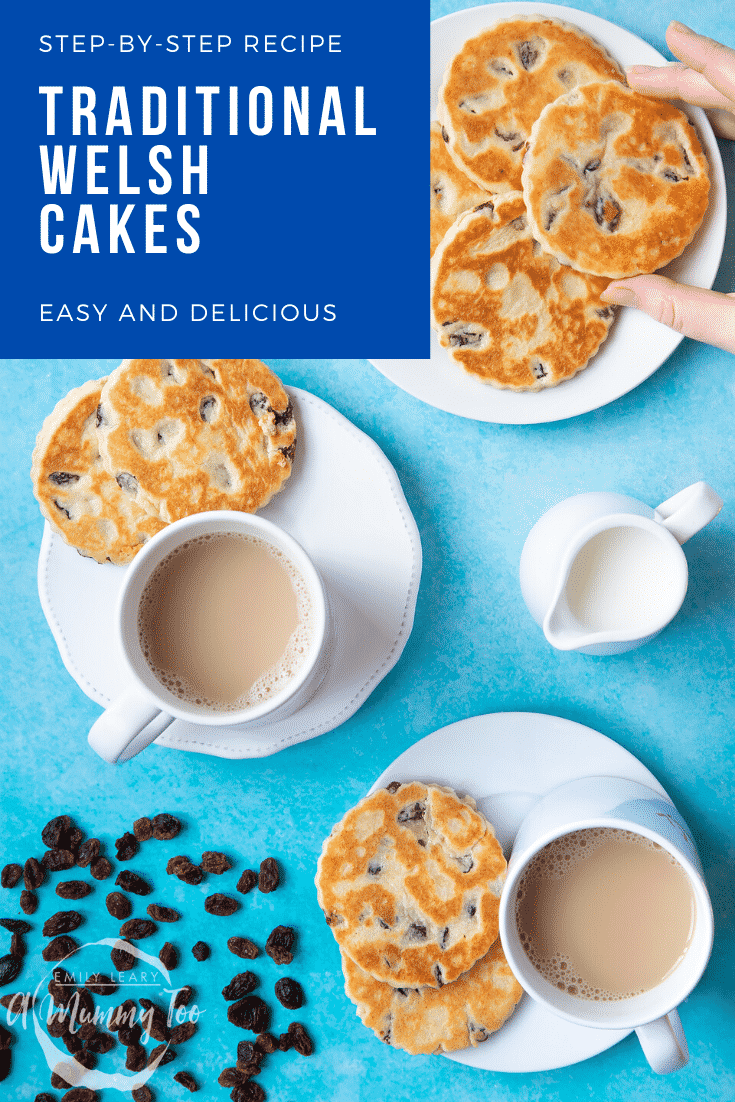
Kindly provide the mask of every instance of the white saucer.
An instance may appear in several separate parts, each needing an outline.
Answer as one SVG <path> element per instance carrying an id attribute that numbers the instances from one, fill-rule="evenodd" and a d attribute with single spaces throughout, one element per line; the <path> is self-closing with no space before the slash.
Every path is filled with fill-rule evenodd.
<path id="1" fill-rule="evenodd" d="M 606 405 L 636 387 L 657 370 L 684 337 L 635 309 L 622 309 L 608 337 L 588 367 L 566 383 L 534 393 L 519 393 L 487 386 L 463 370 L 440 345 L 432 328 L 429 359 L 371 360 L 376 369 L 406 392 L 433 406 L 459 416 L 498 424 L 527 424 L 551 422 L 576 416 Z M 636 64 L 663 65 L 667 60 L 640 37 L 587 11 L 529 0 L 518 0 L 463 9 L 438 19 L 431 26 L 431 69 L 430 118 L 435 119 L 438 93 L 446 66 L 467 40 L 495 22 L 521 14 L 542 14 L 573 23 L 605 45 L 622 66 Z M 696 126 L 710 165 L 711 190 L 704 220 L 688 249 L 660 272 L 676 281 L 704 288 L 711 287 L 717 273 L 725 241 L 727 201 L 724 171 L 718 145 L 706 116 L 700 108 L 679 104 Z"/>
<path id="2" fill-rule="evenodd" d="M 294 536 L 313 559 L 325 583 L 333 616 L 332 654 L 327 675 L 311 701 L 293 717 L 255 727 L 209 728 L 175 720 L 155 742 L 159 745 L 227 758 L 261 757 L 332 730 L 351 717 L 399 659 L 412 627 L 422 565 L 420 535 L 394 470 L 377 444 L 326 403 L 303 390 L 288 388 L 299 424 L 297 459 L 287 485 L 260 513 Z M 127 687 L 125 669 L 112 623 L 125 568 L 98 564 L 79 555 L 46 525 L 38 564 L 38 586 L 42 607 L 68 672 L 91 699 L 105 707 Z"/>
<path id="3" fill-rule="evenodd" d="M 532 713 L 496 713 L 460 721 L 439 730 L 417 742 L 392 763 L 374 783 L 371 792 L 394 781 L 416 780 L 448 785 L 463 795 L 469 793 L 495 828 L 507 858 L 516 833 L 527 812 L 544 793 L 568 781 L 589 775 L 616 776 L 643 783 L 665 798 L 670 799 L 653 775 L 630 753 L 610 739 L 587 727 L 558 717 Z M 511 1017 L 501 1029 L 478 1047 L 447 1054 L 448 1058 L 472 1067 L 501 1072 L 534 1072 L 554 1069 L 583 1061 L 613 1046 L 631 1031 L 580 1027 L 553 1015 L 525 994 Z"/>

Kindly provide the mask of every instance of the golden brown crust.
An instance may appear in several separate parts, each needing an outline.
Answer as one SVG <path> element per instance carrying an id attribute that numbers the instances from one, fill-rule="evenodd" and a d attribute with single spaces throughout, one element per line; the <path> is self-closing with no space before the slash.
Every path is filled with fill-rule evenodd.
<path id="1" fill-rule="evenodd" d="M 488 193 L 468 178 L 457 166 L 448 153 L 442 133 L 442 126 L 436 121 L 431 126 L 430 176 L 431 180 L 430 196 L 431 212 L 431 255 L 433 255 L 440 241 L 459 215 L 479 204 L 488 197 Z"/>
<path id="2" fill-rule="evenodd" d="M 560 383 L 584 368 L 607 336 L 615 311 L 598 297 L 608 284 L 606 279 L 578 273 L 542 251 L 532 236 L 521 193 L 513 193 L 496 198 L 461 216 L 442 241 L 432 261 L 432 322 L 442 345 L 463 368 L 486 384 L 516 390 L 537 390 Z"/>
<path id="3" fill-rule="evenodd" d="M 200 511 L 230 509 L 253 512 L 267 503 L 289 476 L 295 446 L 296 426 L 290 401 L 278 378 L 259 360 L 133 360 L 125 361 L 110 375 L 101 399 L 100 447 L 106 468 L 145 509 L 169 522 Z"/>
<path id="4" fill-rule="evenodd" d="M 710 187 L 707 162 L 693 126 L 681 110 L 662 100 L 653 100 L 615 82 L 594 82 L 578 88 L 546 107 L 533 127 L 523 170 L 523 191 L 534 233 L 545 249 L 564 263 L 596 275 L 618 278 L 654 271 L 678 256 L 692 239 L 706 212 Z"/>
<path id="5" fill-rule="evenodd" d="M 316 878 L 318 899 L 334 935 L 343 950 L 373 977 L 394 986 L 440 986 L 457 978 L 488 951 L 498 934 L 498 902 L 507 864 L 489 823 L 477 810 L 471 797 L 459 798 L 452 790 L 416 782 L 400 786 L 396 791 L 378 790 L 347 813 L 324 844 Z"/>
<path id="6" fill-rule="evenodd" d="M 563 21 L 531 15 L 502 21 L 468 40 L 450 63 L 439 93 L 439 119 L 449 135 L 449 152 L 463 171 L 478 184 L 494 194 L 520 189 L 523 152 L 532 127 L 544 106 L 579 85 L 596 79 L 625 81 L 623 72 L 607 50 L 579 28 Z"/>
<path id="7" fill-rule="evenodd" d="M 358 1017 L 385 1043 L 413 1054 L 430 1054 L 455 1051 L 482 1043 L 508 1019 L 523 993 L 506 960 L 498 939 L 485 956 L 453 982 L 440 988 L 396 988 L 374 979 L 342 952 L 342 961 L 346 994 L 356 1004 Z"/>
<path id="8" fill-rule="evenodd" d="M 104 378 L 74 389 L 61 400 L 44 422 L 33 453 L 31 474 L 34 492 L 44 516 L 59 535 L 83 555 L 102 563 L 124 564 L 129 562 L 145 542 L 166 525 L 159 518 L 151 516 L 126 494 L 104 468 L 100 455 L 95 424 Z"/>

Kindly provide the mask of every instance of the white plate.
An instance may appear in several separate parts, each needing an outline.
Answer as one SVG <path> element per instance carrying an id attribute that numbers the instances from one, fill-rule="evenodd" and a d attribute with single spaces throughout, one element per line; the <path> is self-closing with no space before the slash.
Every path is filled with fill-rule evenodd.
<path id="1" fill-rule="evenodd" d="M 260 513 L 294 536 L 314 560 L 325 584 L 333 616 L 334 635 L 328 673 L 313 699 L 295 716 L 254 727 L 209 728 L 175 720 L 155 742 L 160 745 L 228 758 L 261 757 L 332 730 L 351 717 L 398 660 L 411 631 L 421 571 L 421 547 L 418 531 L 394 470 L 378 446 L 329 405 L 304 390 L 289 388 L 299 425 L 297 463 L 283 490 Z M 39 558 L 38 582 L 41 604 L 67 670 L 87 695 L 104 707 L 127 687 L 125 669 L 112 624 L 125 567 L 98 564 L 80 556 L 46 525 Z"/>
<path id="2" fill-rule="evenodd" d="M 370 792 L 394 781 L 416 780 L 448 785 L 463 795 L 469 793 L 492 824 L 507 857 L 520 824 L 534 803 L 547 791 L 569 781 L 591 775 L 623 777 L 646 785 L 665 798 L 670 799 L 656 779 L 635 757 L 612 740 L 591 729 L 559 717 L 532 713 L 496 713 L 460 721 L 434 732 L 409 748 L 377 779 Z M 507 1023 L 480 1046 L 448 1054 L 448 1058 L 472 1067 L 501 1072 L 533 1072 L 549 1070 L 580 1062 L 609 1048 L 631 1032 L 577 1026 L 553 1015 L 525 994 Z"/>
<path id="3" fill-rule="evenodd" d="M 442 349 L 432 329 L 430 359 L 370 360 L 375 367 L 403 390 L 433 406 L 457 415 L 488 422 L 510 424 L 544 423 L 569 418 L 606 405 L 643 382 L 669 357 L 683 337 L 635 309 L 623 309 L 613 324 L 610 335 L 588 367 L 566 383 L 539 392 L 521 393 L 496 389 L 472 377 Z M 666 60 L 644 40 L 606 20 L 576 9 L 544 3 L 522 2 L 492 4 L 458 11 L 432 23 L 431 86 L 430 117 L 435 118 L 438 92 L 446 66 L 465 41 L 487 26 L 514 15 L 539 13 L 573 22 L 605 45 L 621 65 L 641 64 L 660 65 Z M 703 110 L 680 104 L 695 124 L 708 157 L 711 173 L 710 204 L 701 227 L 683 254 L 660 271 L 677 281 L 708 288 L 712 286 L 720 263 L 725 237 L 727 208 L 724 173 L 719 149 Z"/>

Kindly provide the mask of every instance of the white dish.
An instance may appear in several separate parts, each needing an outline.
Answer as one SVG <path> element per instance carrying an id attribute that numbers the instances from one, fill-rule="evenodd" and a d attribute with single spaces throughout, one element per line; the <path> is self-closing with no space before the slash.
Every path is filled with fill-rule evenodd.
<path id="1" fill-rule="evenodd" d="M 669 798 L 659 782 L 635 757 L 612 740 L 591 729 L 559 717 L 532 713 L 496 713 L 468 719 L 449 725 L 420 740 L 401 755 L 377 778 L 370 792 L 394 781 L 416 780 L 447 785 L 464 795 L 470 793 L 493 826 L 507 858 L 520 823 L 536 801 L 545 793 L 563 783 L 587 776 L 615 776 L 643 783 L 663 797 Z M 530 1072 L 545 1071 L 580 1062 L 610 1048 L 631 1031 L 580 1027 L 557 1017 L 525 995 L 506 1024 L 482 1045 L 447 1054 L 448 1058 L 472 1067 L 501 1072 Z"/>
<path id="2" fill-rule="evenodd" d="M 248 727 L 208 728 L 177 720 L 155 741 L 158 745 L 229 758 L 261 757 L 332 730 L 351 717 L 398 660 L 411 631 L 421 572 L 421 548 L 418 530 L 394 470 L 377 444 L 326 403 L 303 390 L 288 388 L 299 424 L 297 461 L 286 487 L 260 513 L 294 536 L 312 557 L 324 581 L 333 615 L 332 651 L 327 675 L 311 701 L 298 714 L 280 721 Z M 105 707 L 126 688 L 125 668 L 111 623 L 126 568 L 99 564 L 80 556 L 46 525 L 38 564 L 38 585 L 42 607 L 68 672 L 90 698 Z"/>
<path id="3" fill-rule="evenodd" d="M 495 423 L 518 424 L 544 423 L 569 418 L 601 407 L 630 391 L 654 373 L 679 344 L 683 337 L 635 309 L 623 309 L 613 324 L 610 335 L 588 367 L 566 383 L 539 392 L 517 393 L 488 386 L 466 373 L 439 344 L 432 329 L 430 359 L 371 360 L 374 366 L 397 386 L 432 406 L 468 418 Z M 637 64 L 663 65 L 666 59 L 641 38 L 588 12 L 546 3 L 518 2 L 491 4 L 459 11 L 434 21 L 432 29 L 430 118 L 435 118 L 438 92 L 447 65 L 466 40 L 491 24 L 514 15 L 539 13 L 576 24 L 606 46 L 622 66 Z M 710 205 L 698 233 L 683 254 L 661 271 L 676 281 L 711 288 L 718 270 L 724 244 L 727 212 L 724 170 L 718 146 L 703 110 L 680 104 L 696 125 L 711 167 Z"/>

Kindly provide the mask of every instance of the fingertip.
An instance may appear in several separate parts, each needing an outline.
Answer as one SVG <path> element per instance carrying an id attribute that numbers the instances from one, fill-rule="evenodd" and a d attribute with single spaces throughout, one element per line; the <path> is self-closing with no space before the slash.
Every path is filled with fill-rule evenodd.
<path id="1" fill-rule="evenodd" d="M 630 287 L 623 284 L 618 284 L 612 283 L 600 295 L 601 299 L 606 302 L 611 304 L 623 306 L 637 306 L 639 302 L 638 297 Z"/>

